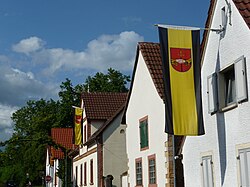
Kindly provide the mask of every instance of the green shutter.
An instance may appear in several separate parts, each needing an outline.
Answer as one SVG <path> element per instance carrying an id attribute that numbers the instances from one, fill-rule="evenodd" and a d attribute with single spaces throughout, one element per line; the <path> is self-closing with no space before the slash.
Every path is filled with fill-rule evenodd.
<path id="1" fill-rule="evenodd" d="M 140 144 L 141 148 L 149 147 L 148 146 L 148 125 L 147 120 L 143 120 L 145 121 L 141 121 L 140 124 Z"/>

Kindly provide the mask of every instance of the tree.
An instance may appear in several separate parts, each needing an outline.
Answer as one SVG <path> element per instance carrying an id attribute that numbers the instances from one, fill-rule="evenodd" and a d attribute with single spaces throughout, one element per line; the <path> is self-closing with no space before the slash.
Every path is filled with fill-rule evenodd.
<path id="1" fill-rule="evenodd" d="M 52 100 L 46 101 L 42 99 L 37 101 L 28 101 L 26 106 L 18 110 L 13 114 L 12 119 L 14 123 L 14 133 L 10 140 L 8 140 L 5 150 L 2 155 L 3 163 L 3 167 L 0 168 L 0 173 L 2 174 L 0 178 L 2 181 L 12 179 L 16 180 L 21 186 L 25 184 L 26 180 L 26 173 L 29 173 L 29 177 L 35 184 L 40 183 L 41 179 L 39 175 L 40 171 L 44 170 L 45 156 L 45 149 L 49 142 L 50 138 L 49 139 L 50 130 L 52 127 L 58 124 L 57 120 L 58 120 L 59 103 Z"/>
<path id="2" fill-rule="evenodd" d="M 20 186 L 24 186 L 26 181 L 26 173 L 29 173 L 29 177 L 33 184 L 40 184 L 41 182 L 40 171 L 45 171 L 45 151 L 47 145 L 51 145 L 56 146 L 50 137 L 51 128 L 56 127 L 72 127 L 73 120 L 72 119 L 72 105 L 78 105 L 80 101 L 80 90 L 83 89 L 80 85 L 73 87 L 70 80 L 66 79 L 67 80 L 60 85 L 61 89 L 59 93 L 59 101 L 41 99 L 37 101 L 28 101 L 25 106 L 15 112 L 12 117 L 14 124 L 14 132 L 11 138 L 4 143 L 5 147 L 4 151 L 0 153 L 0 182 L 4 182 L 10 179 L 13 179 L 18 182 Z"/>
<path id="3" fill-rule="evenodd" d="M 45 152 L 47 144 L 58 147 L 50 138 L 50 132 L 52 127 L 72 127 L 73 123 L 73 113 L 72 106 L 79 106 L 80 104 L 81 93 L 88 90 L 92 92 L 127 92 L 126 84 L 130 81 L 130 77 L 120 73 L 120 72 L 110 68 L 107 74 L 98 73 L 93 77 L 87 77 L 85 85 L 77 85 L 74 87 L 69 79 L 68 79 L 60 85 L 61 90 L 58 92 L 59 97 L 59 101 L 41 99 L 37 101 L 28 101 L 25 106 L 16 111 L 12 116 L 12 118 L 14 125 L 14 132 L 11 138 L 7 141 L 0 144 L 0 145 L 5 145 L 5 149 L 0 154 L 0 183 L 12 179 L 19 183 L 21 187 L 24 186 L 26 181 L 26 173 L 29 173 L 29 178 L 34 185 L 41 183 L 40 171 L 45 171 Z M 60 176 L 64 180 L 64 167 L 65 169 L 64 162 L 62 162 Z"/>
<path id="4" fill-rule="evenodd" d="M 126 84 L 130 82 L 130 77 L 126 75 L 124 75 L 120 72 L 109 67 L 107 75 L 100 72 L 97 72 L 94 77 L 90 77 L 90 75 L 86 80 L 84 85 L 84 89 L 85 91 L 94 92 L 127 92 L 128 90 L 126 86 Z"/>
<path id="5" fill-rule="evenodd" d="M 59 95 L 60 108 L 59 117 L 59 123 L 58 125 L 62 127 L 72 127 L 73 119 L 73 113 L 72 106 L 79 106 L 81 94 L 83 90 L 83 86 L 79 85 L 77 85 L 74 87 L 69 79 L 65 79 L 67 80 L 60 85 L 61 90 L 58 95 Z"/>

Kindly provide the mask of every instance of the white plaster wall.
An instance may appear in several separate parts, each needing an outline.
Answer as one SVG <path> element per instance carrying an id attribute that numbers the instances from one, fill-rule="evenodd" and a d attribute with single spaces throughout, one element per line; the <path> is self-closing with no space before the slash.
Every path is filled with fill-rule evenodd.
<path id="1" fill-rule="evenodd" d="M 135 159 L 141 157 L 142 157 L 143 177 L 143 185 L 146 186 L 148 185 L 148 156 L 156 153 L 156 165 L 157 183 L 159 187 L 165 186 L 166 178 L 165 174 L 166 174 L 164 150 L 165 150 L 164 143 L 167 139 L 167 134 L 164 133 L 165 116 L 164 113 L 164 104 L 162 100 L 158 94 L 150 75 L 142 56 L 141 52 L 139 55 L 138 63 L 131 95 L 127 110 L 126 116 L 127 120 L 127 130 L 126 139 L 128 159 L 129 173 L 129 182 L 131 187 L 136 186 L 135 181 Z M 148 116 L 149 136 L 149 149 L 140 152 L 139 119 L 144 118 L 142 117 Z"/>
<path id="2" fill-rule="evenodd" d="M 52 187 L 53 185 L 54 172 L 53 168 L 54 170 L 54 167 L 50 165 L 49 148 L 48 150 L 48 147 L 46 152 L 47 152 L 46 156 L 47 154 L 46 159 L 46 175 L 44 176 L 51 176 L 51 181 L 47 182 L 46 181 L 46 186 L 48 187 Z"/>
<path id="3" fill-rule="evenodd" d="M 183 158 L 184 167 L 185 187 L 198 187 L 202 186 L 201 159 L 202 155 L 210 154 L 213 158 L 214 178 L 215 186 L 222 186 L 226 187 L 231 186 L 239 186 L 239 182 L 237 178 L 238 173 L 237 168 L 237 153 L 236 146 L 240 144 L 249 143 L 250 141 L 250 104 L 248 101 L 238 105 L 238 107 L 223 113 L 217 113 L 211 116 L 208 112 L 207 83 L 207 77 L 216 71 L 221 69 L 232 63 L 238 58 L 243 55 L 246 57 L 246 62 L 248 85 L 248 94 L 249 96 L 250 80 L 250 67 L 249 63 L 250 55 L 250 34 L 249 29 L 232 1 L 229 1 L 232 6 L 232 25 L 227 24 L 224 38 L 214 32 L 210 32 L 209 38 L 204 58 L 202 70 L 202 86 L 203 112 L 206 135 L 199 137 L 187 137 L 183 150 L 184 160 Z M 218 0 L 211 28 L 218 28 L 221 23 L 221 9 L 224 5 L 227 8 L 224 0 Z"/>
<path id="4" fill-rule="evenodd" d="M 53 171 L 54 176 L 52 177 L 53 179 L 53 186 L 58 187 L 62 186 L 61 185 L 61 179 L 54 174 L 57 172 L 57 171 L 59 167 L 59 161 L 60 160 L 56 159 L 54 161 L 54 168 L 53 166 L 54 173 Z"/>
<path id="5" fill-rule="evenodd" d="M 76 175 L 76 166 L 78 169 L 78 184 L 76 185 L 80 186 L 80 169 L 82 163 L 83 172 L 82 177 L 83 184 L 84 182 L 84 164 L 86 161 L 87 165 L 87 186 L 85 187 L 93 187 L 97 186 L 97 156 L 97 152 L 95 152 L 77 161 L 74 161 L 73 164 L 73 180 L 75 183 Z M 94 184 L 92 185 L 90 185 L 90 160 L 93 159 L 93 178 Z M 73 185 L 75 186 L 76 184 L 74 183 Z"/>
<path id="6" fill-rule="evenodd" d="M 126 125 L 121 125 L 121 119 L 122 111 L 111 123 L 105 130 L 103 133 L 103 175 L 106 176 L 110 174 L 114 177 L 112 184 L 117 187 L 121 185 L 121 175 L 125 172 L 127 171 L 127 163 L 126 142 L 126 135 L 125 133 L 126 129 Z M 122 129 L 122 134 L 121 132 Z"/>
<path id="7" fill-rule="evenodd" d="M 96 144 L 88 148 L 88 146 L 81 145 L 80 147 L 79 154 L 81 155 L 85 153 L 89 150 L 94 149 L 92 148 L 96 147 Z M 96 132 L 96 130 L 95 128 L 97 126 L 101 127 L 99 126 L 103 125 L 103 121 L 95 120 L 92 124 L 92 120 L 91 123 L 91 135 L 93 134 L 93 130 L 94 128 Z M 87 125 L 87 121 L 86 119 L 83 123 L 83 126 L 82 139 L 84 143 L 84 135 L 85 137 L 84 130 L 84 126 L 85 126 Z M 87 132 L 88 130 L 88 126 L 87 127 Z M 94 127 L 92 126 L 96 126 Z"/>
<path id="8" fill-rule="evenodd" d="M 87 153 L 87 146 L 83 146 L 81 145 L 79 150 L 79 154 L 81 155 L 85 153 L 86 151 Z M 84 143 L 84 138 L 85 134 L 84 131 L 84 126 L 87 126 L 87 120 L 85 120 L 82 125 L 83 125 L 82 131 L 83 129 L 82 135 L 82 139 Z M 84 113 L 85 115 L 85 111 L 84 109 Z"/>
<path id="9" fill-rule="evenodd" d="M 104 124 L 105 120 L 91 120 L 91 135 L 92 135 Z"/>

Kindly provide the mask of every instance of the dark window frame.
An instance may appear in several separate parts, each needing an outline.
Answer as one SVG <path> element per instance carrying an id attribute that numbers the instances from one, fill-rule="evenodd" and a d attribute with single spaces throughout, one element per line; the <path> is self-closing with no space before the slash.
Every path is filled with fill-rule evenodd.
<path id="1" fill-rule="evenodd" d="M 149 135 L 148 120 L 148 116 L 146 116 L 142 118 L 139 121 L 139 126 L 140 142 L 140 150 L 143 151 L 147 149 L 149 149 Z"/>

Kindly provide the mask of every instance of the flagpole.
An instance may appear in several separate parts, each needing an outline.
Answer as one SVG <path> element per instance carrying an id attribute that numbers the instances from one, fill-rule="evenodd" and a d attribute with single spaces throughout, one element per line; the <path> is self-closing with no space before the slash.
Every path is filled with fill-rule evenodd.
<path id="1" fill-rule="evenodd" d="M 172 135 L 172 139 L 173 151 L 173 168 L 174 182 L 174 187 L 176 187 L 176 175 L 175 160 L 175 137 L 176 136 Z"/>
<path id="2" fill-rule="evenodd" d="M 223 27 L 218 29 L 208 28 L 193 27 L 191 26 L 184 26 L 170 25 L 158 24 L 154 24 L 154 26 L 165 28 L 179 29 L 184 30 L 205 30 L 215 32 L 221 32 L 225 29 Z"/>

